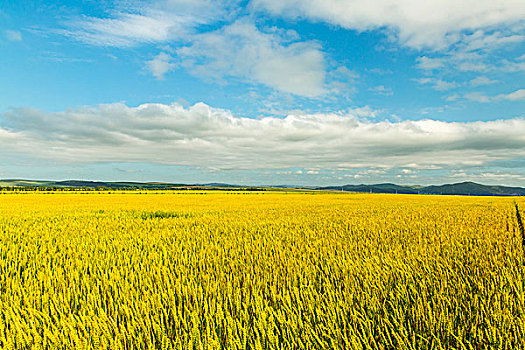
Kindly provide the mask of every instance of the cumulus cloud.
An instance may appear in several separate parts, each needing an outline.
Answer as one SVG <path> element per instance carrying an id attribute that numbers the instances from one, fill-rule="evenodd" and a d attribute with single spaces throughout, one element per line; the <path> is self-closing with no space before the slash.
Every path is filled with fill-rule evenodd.
<path id="1" fill-rule="evenodd" d="M 193 37 L 192 44 L 178 49 L 177 53 L 182 61 L 182 65 L 195 75 L 222 80 L 226 78 L 236 78 L 246 81 L 256 82 L 278 90 L 306 97 L 314 97 L 324 93 L 325 71 L 325 66 L 323 54 L 318 43 L 314 42 L 295 42 L 295 36 L 290 38 L 274 31 L 262 32 L 254 24 L 247 20 L 241 19 L 214 32 L 203 33 Z"/>
<path id="2" fill-rule="evenodd" d="M 449 46 L 459 41 L 464 31 L 475 31 L 486 27 L 507 26 L 518 23 L 522 23 L 525 16 L 525 2 L 518 0 L 466 0 L 462 1 L 450 0 L 430 0 L 426 1 L 412 0 L 381 0 L 375 1 L 353 0 L 253 0 L 254 8 L 263 9 L 270 13 L 290 18 L 305 18 L 317 21 L 321 21 L 347 28 L 361 31 L 387 28 L 390 35 L 395 36 L 402 44 L 415 48 L 426 48 L 441 49 Z M 476 36 L 471 45 L 481 45 L 493 42 L 510 41 L 518 41 L 522 38 L 503 39 L 500 35 L 486 40 Z"/>
<path id="3" fill-rule="evenodd" d="M 165 74 L 176 66 L 172 61 L 174 59 L 170 55 L 164 52 L 161 52 L 151 60 L 147 62 L 147 67 L 156 78 L 160 80 L 164 79 Z"/>
<path id="4" fill-rule="evenodd" d="M 80 108 L 54 113 L 47 113 L 33 109 L 16 109 L 3 115 L 3 124 L 0 128 L 0 148 L 11 154 L 24 154 L 65 163 L 117 162 L 143 162 L 223 169 L 300 169 L 403 168 L 412 168 L 413 163 L 422 168 L 486 164 L 492 161 L 525 158 L 525 118 L 480 122 L 454 123 L 431 120 L 389 122 L 385 121 L 375 122 L 363 120 L 352 114 L 301 114 L 278 118 L 267 117 L 256 119 L 238 117 L 229 112 L 200 103 L 188 108 L 179 105 L 147 104 L 136 107 L 114 104 Z"/>

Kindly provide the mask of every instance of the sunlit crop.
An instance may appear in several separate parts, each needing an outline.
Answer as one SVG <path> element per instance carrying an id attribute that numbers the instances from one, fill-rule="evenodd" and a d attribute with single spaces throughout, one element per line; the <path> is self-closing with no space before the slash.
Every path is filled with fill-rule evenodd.
<path id="1" fill-rule="evenodd" d="M 22 193 L 0 194 L 0 348 L 13 349 L 189 349 L 321 349 L 522 348 L 525 340 L 525 258 L 515 201 L 524 218 L 525 200 L 516 198 L 358 194 L 280 193 L 166 193 L 68 193 L 30 194 Z"/>

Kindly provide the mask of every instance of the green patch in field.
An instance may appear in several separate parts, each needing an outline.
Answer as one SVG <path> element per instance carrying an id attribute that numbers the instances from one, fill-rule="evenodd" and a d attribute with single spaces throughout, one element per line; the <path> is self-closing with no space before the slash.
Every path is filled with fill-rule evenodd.
<path id="1" fill-rule="evenodd" d="M 179 218 L 188 218 L 193 216 L 192 214 L 188 213 L 175 212 L 159 211 L 155 211 L 153 212 L 143 212 L 139 215 L 143 220 L 154 219 Z"/>

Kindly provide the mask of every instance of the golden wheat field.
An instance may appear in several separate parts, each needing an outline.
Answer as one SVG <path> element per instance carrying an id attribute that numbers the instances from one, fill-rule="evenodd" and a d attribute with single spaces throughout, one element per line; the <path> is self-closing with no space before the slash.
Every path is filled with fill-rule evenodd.
<path id="1" fill-rule="evenodd" d="M 515 202 L 524 217 L 525 199 L 515 198 L 321 193 L 222 192 L 62 193 L 0 193 L 0 348 L 11 349 L 423 349 L 510 349 L 523 348 L 525 339 L 525 259 Z"/>

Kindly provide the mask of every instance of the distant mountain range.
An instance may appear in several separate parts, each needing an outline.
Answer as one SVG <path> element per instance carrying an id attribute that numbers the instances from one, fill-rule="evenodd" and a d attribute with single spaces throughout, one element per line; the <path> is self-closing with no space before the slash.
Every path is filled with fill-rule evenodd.
<path id="1" fill-rule="evenodd" d="M 263 189 L 268 190 L 281 191 L 286 188 L 298 190 L 340 191 L 351 192 L 376 193 L 421 194 L 438 194 L 447 195 L 520 196 L 525 195 L 525 188 L 519 187 L 495 186 L 484 185 L 472 182 L 466 182 L 433 186 L 405 186 L 388 183 L 368 185 L 364 184 L 358 185 L 329 186 L 321 187 L 284 185 L 278 186 L 243 186 L 231 184 L 219 183 L 195 184 L 166 183 L 162 182 L 111 182 L 72 180 L 60 181 L 44 181 L 11 179 L 9 180 L 0 180 L 0 187 L 4 187 L 34 189 L 49 189 L 53 188 L 64 189 L 146 189 L 157 189 L 161 190 L 180 189 L 198 189 L 231 190 L 239 189 L 252 190 Z"/>
<path id="2" fill-rule="evenodd" d="M 414 194 L 431 194 L 454 195 L 478 195 L 517 196 L 525 195 L 525 188 L 520 187 L 492 186 L 484 185 L 472 182 L 461 182 L 463 183 L 448 184 L 437 186 L 403 186 L 390 183 L 371 185 L 353 185 L 335 186 L 321 187 L 315 188 L 321 190 L 334 190 L 356 192 L 383 193 Z"/>

